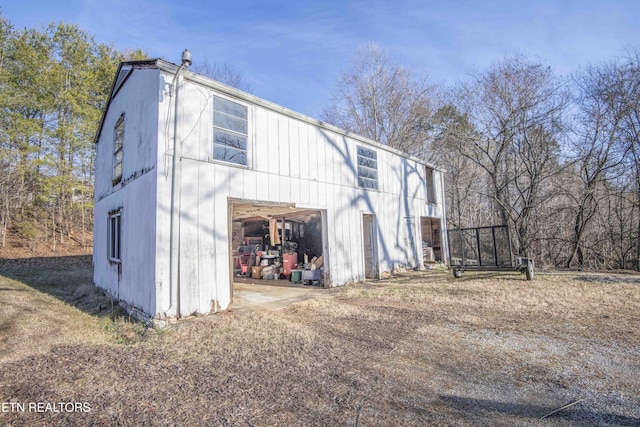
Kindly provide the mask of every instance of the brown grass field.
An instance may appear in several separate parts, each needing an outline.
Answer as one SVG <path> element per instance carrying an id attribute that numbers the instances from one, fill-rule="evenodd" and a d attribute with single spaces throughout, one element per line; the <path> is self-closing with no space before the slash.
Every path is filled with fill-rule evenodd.
<path id="1" fill-rule="evenodd" d="M 516 273 L 467 273 L 457 281 L 447 271 L 409 272 L 388 279 L 326 290 L 318 297 L 274 311 L 231 311 L 211 316 L 186 319 L 159 331 L 131 321 L 105 296 L 92 286 L 90 256 L 0 263 L 0 426 L 431 426 L 592 426 L 640 426 L 640 275 L 573 272 L 538 273 L 531 283 Z M 566 404 L 571 405 L 543 418 Z"/>

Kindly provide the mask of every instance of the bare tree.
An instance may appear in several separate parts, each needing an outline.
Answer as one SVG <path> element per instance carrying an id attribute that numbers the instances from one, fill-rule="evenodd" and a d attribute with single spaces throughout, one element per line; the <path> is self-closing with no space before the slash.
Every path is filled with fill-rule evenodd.
<path id="1" fill-rule="evenodd" d="M 245 92 L 252 93 L 252 87 L 246 80 L 242 72 L 231 65 L 227 64 L 211 64 L 206 60 L 196 64 L 191 68 L 196 72 L 211 78 L 219 82 L 243 91 Z"/>
<path id="2" fill-rule="evenodd" d="M 515 249 L 525 256 L 539 237 L 540 228 L 534 224 L 535 212 L 557 194 L 543 191 L 546 183 L 560 172 L 558 158 L 563 129 L 563 114 L 568 102 L 568 97 L 560 81 L 556 79 L 550 69 L 538 63 L 527 62 L 521 56 L 498 62 L 485 72 L 475 75 L 472 82 L 462 85 L 455 91 L 455 101 L 458 108 L 478 131 L 466 138 L 460 146 L 460 154 L 473 162 L 486 173 L 491 201 L 500 221 L 515 228 Z"/>
<path id="3" fill-rule="evenodd" d="M 464 142 L 478 135 L 474 127 L 452 104 L 447 104 L 439 109 L 433 116 L 432 129 L 433 138 L 429 145 L 427 160 L 442 167 L 445 171 L 445 195 L 447 211 L 447 222 L 450 228 L 461 228 L 477 226 L 490 225 L 494 222 L 491 211 L 485 202 L 488 197 L 486 190 L 486 174 L 475 162 L 459 154 L 463 149 Z"/>
<path id="4" fill-rule="evenodd" d="M 634 179 L 625 179 L 618 182 L 604 183 L 607 188 L 603 192 L 602 202 L 596 218 L 596 229 L 600 231 L 598 238 L 592 240 L 598 243 L 595 247 L 597 251 L 597 259 L 601 259 L 605 267 L 626 269 L 637 268 L 636 250 L 637 242 L 637 221 L 639 214 L 637 200 L 635 200 Z"/>
<path id="5" fill-rule="evenodd" d="M 623 65 L 622 90 L 618 92 L 625 98 L 620 101 L 625 107 L 626 113 L 623 118 L 623 137 L 626 144 L 627 148 L 632 154 L 631 170 L 633 170 L 634 188 L 635 193 L 633 198 L 635 211 L 640 211 L 640 55 L 636 49 L 629 51 Z M 640 272 L 640 215 L 636 216 L 635 251 L 635 268 Z"/>
<path id="6" fill-rule="evenodd" d="M 351 68 L 340 75 L 332 92 L 331 104 L 320 115 L 324 121 L 411 154 L 423 157 L 425 153 L 425 144 L 429 136 L 430 118 L 432 114 L 431 99 L 432 89 L 427 83 L 427 77 L 416 77 L 411 70 L 396 63 L 390 55 L 376 44 L 371 43 L 359 49 L 352 61 Z"/>
<path id="7" fill-rule="evenodd" d="M 620 136 L 623 121 L 627 108 L 619 99 L 621 95 L 620 91 L 619 68 L 615 63 L 589 67 L 574 78 L 576 93 L 574 104 L 577 108 L 576 117 L 575 136 L 572 146 L 573 155 L 575 159 L 576 175 L 581 186 L 566 194 L 574 203 L 574 220 L 570 251 L 566 266 L 571 266 L 576 263 L 581 266 L 585 266 L 585 236 L 591 222 L 597 215 L 601 199 L 606 198 L 608 194 L 604 185 L 608 180 L 614 179 L 619 175 L 626 148 Z M 586 246 L 594 247 L 592 243 Z"/>

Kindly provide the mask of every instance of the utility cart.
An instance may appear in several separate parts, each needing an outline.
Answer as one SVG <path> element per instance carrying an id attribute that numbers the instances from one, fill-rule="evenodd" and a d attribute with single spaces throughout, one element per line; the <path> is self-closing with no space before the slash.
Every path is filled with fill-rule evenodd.
<path id="1" fill-rule="evenodd" d="M 510 235 L 508 226 L 504 225 L 447 230 L 450 258 L 450 264 L 455 278 L 460 278 L 465 270 L 492 271 L 516 270 L 525 274 L 527 280 L 534 280 L 534 259 L 526 257 L 513 256 L 512 252 Z"/>

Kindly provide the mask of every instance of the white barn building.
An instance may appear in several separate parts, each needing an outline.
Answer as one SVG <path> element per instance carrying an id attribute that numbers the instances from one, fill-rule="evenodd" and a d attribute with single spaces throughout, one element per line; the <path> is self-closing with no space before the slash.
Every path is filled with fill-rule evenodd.
<path id="1" fill-rule="evenodd" d="M 283 256 L 282 241 L 297 243 L 298 263 L 306 257 L 322 259 L 322 268 L 313 274 L 325 288 L 381 276 L 397 267 L 418 268 L 431 261 L 446 260 L 443 173 L 431 165 L 376 142 L 345 131 L 222 84 L 161 59 L 121 63 L 96 136 L 94 255 L 94 283 L 134 310 L 158 318 L 205 314 L 229 308 L 233 301 L 234 280 L 242 273 L 242 248 L 255 248 L 263 254 L 262 265 L 278 252 Z"/>

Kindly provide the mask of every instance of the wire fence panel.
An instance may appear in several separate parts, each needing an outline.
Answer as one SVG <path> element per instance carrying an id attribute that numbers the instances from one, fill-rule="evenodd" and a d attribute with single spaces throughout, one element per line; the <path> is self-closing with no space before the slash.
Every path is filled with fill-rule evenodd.
<path id="1" fill-rule="evenodd" d="M 509 231 L 506 225 L 497 226 L 457 229 L 449 230 L 448 233 L 450 253 L 450 266 L 471 267 L 513 267 L 513 261 L 510 240 Z"/>

